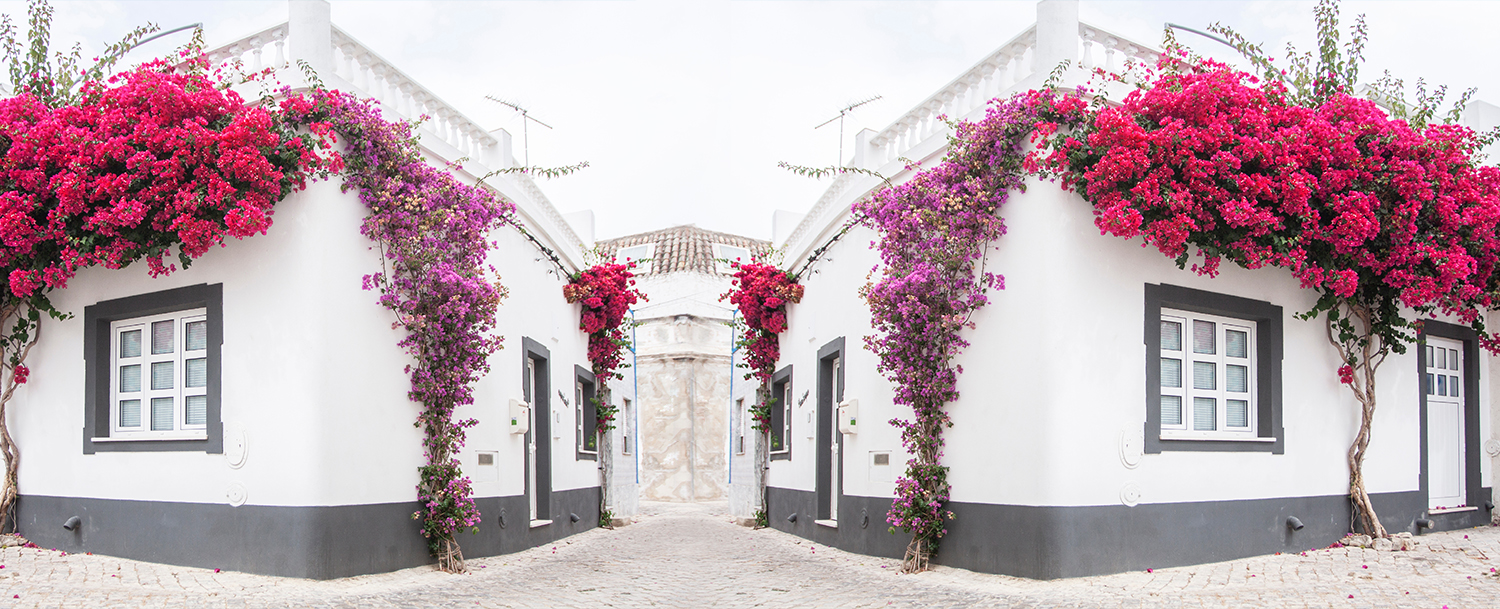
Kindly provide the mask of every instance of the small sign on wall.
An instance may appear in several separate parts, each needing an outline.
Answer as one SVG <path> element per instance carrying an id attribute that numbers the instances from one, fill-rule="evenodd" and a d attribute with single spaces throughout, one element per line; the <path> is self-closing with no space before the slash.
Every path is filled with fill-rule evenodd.
<path id="1" fill-rule="evenodd" d="M 869 454 L 869 478 L 871 482 L 886 483 L 892 482 L 891 457 L 890 451 L 871 451 Z"/>

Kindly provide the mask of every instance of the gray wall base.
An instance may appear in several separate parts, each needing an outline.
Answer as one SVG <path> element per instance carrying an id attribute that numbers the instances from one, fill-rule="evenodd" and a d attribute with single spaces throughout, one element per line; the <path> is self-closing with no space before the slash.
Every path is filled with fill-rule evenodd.
<path id="1" fill-rule="evenodd" d="M 70 552 L 89 552 L 157 563 L 316 579 L 328 579 L 395 570 L 434 563 L 412 514 L 420 510 L 418 502 L 316 507 L 265 506 L 117 500 L 25 495 L 18 502 L 18 532 L 40 546 Z M 525 496 L 477 498 L 482 518 L 478 533 L 457 536 L 467 558 L 506 554 L 546 543 L 598 526 L 598 487 L 552 492 L 553 524 L 531 529 L 528 524 Z M 66 531 L 61 524 L 76 514 L 83 523 L 76 531 Z M 578 523 L 569 522 L 569 513 L 579 514 Z M 499 526 L 503 509 L 505 526 Z"/>
<path id="2" fill-rule="evenodd" d="M 1041 579 L 1086 576 L 1223 561 L 1252 556 L 1326 547 L 1349 532 L 1350 503 L 1345 495 L 1229 501 L 1105 506 L 1022 506 L 951 502 L 945 507 L 955 513 L 933 562 L 978 571 Z M 890 535 L 885 518 L 891 499 L 842 496 L 838 529 L 814 523 L 817 505 L 814 492 L 769 488 L 769 522 L 774 528 L 841 549 L 869 555 L 900 557 L 910 536 L 902 530 Z M 1373 495 L 1375 506 L 1389 532 L 1417 532 L 1415 521 L 1425 514 L 1425 495 L 1416 491 Z M 1436 530 L 1452 530 L 1489 524 L 1490 511 L 1481 510 L 1432 516 Z M 1307 526 L 1296 533 L 1284 526 L 1288 516 L 1296 516 Z M 868 525 L 861 528 L 862 514 L 870 516 Z M 796 523 L 786 520 L 796 512 Z"/>

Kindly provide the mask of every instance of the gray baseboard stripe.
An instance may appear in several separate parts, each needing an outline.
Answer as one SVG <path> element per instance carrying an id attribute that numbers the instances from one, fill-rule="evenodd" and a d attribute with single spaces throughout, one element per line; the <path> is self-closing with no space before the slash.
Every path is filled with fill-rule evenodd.
<path id="1" fill-rule="evenodd" d="M 934 560 L 940 564 L 983 572 L 1042 579 L 1055 579 L 1216 562 L 1279 552 L 1297 552 L 1328 546 L 1349 532 L 1349 499 L 1343 495 L 1227 501 L 1106 506 L 1022 506 L 951 502 L 947 506 L 955 516 Z M 770 525 L 777 529 L 848 551 L 877 556 L 900 557 L 910 536 L 903 531 L 890 535 L 885 518 L 891 499 L 842 495 L 838 529 L 815 524 L 817 501 L 814 492 L 770 487 L 768 500 Z M 1373 495 L 1376 509 L 1390 532 L 1416 532 L 1415 521 L 1425 513 L 1425 495 L 1416 491 Z M 1436 530 L 1453 530 L 1489 524 L 1490 511 L 1481 510 L 1432 516 Z M 1296 533 L 1284 526 L 1288 516 L 1296 516 L 1307 526 Z M 869 515 L 869 525 L 861 528 L 861 514 Z M 788 515 L 796 512 L 796 522 L 787 522 Z M 1490 488 L 1483 488 L 1480 496 L 1489 497 Z"/>
<path id="2" fill-rule="evenodd" d="M 328 579 L 396 570 L 433 563 L 413 515 L 421 507 L 417 502 L 315 507 L 262 506 L 119 500 L 23 495 L 18 503 L 18 532 L 41 547 L 73 552 L 86 552 L 158 563 L 315 579 Z M 506 554 L 546 543 L 598 526 L 599 491 L 597 487 L 552 492 L 553 524 L 530 529 L 526 496 L 476 498 L 483 518 L 477 534 L 460 533 L 459 541 L 467 558 Z M 66 531 L 61 524 L 75 514 L 83 521 L 77 531 Z M 570 512 L 580 516 L 578 523 L 569 522 Z M 499 525 L 503 509 L 505 528 Z"/>

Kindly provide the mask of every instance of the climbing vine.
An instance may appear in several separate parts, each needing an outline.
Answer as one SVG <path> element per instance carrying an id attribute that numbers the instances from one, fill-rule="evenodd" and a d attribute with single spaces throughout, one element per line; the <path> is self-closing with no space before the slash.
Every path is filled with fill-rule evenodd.
<path id="1" fill-rule="evenodd" d="M 895 402 L 913 408 L 913 419 L 892 419 L 910 456 L 905 474 L 896 481 L 896 496 L 887 517 L 894 531 L 897 526 L 913 534 L 902 566 L 908 573 L 925 570 L 953 515 L 943 507 L 949 496 L 948 467 L 942 464 L 943 430 L 953 424 L 943 406 L 958 398 L 957 377 L 963 370 L 952 361 L 968 344 L 959 331 L 973 325 L 969 317 L 988 302 L 988 290 L 1004 288 L 1003 276 L 985 270 L 985 255 L 991 243 L 1005 233 L 1005 223 L 998 213 L 1012 191 L 1023 189 L 1025 155 L 1021 149 L 1035 128 L 1082 115 L 1085 105 L 1080 98 L 1032 91 L 1007 100 L 993 102 L 982 121 L 956 123 L 945 158 L 935 167 L 920 171 L 903 184 L 881 190 L 855 207 L 879 233 L 878 247 L 883 264 L 878 278 L 860 290 L 869 305 L 876 334 L 866 338 L 866 346 L 879 357 L 878 370 L 895 383 Z"/>
<path id="2" fill-rule="evenodd" d="M 417 491 L 423 510 L 413 514 L 442 570 L 459 573 L 465 569 L 456 533 L 465 529 L 475 530 L 481 516 L 473 500 L 470 480 L 462 474 L 457 456 L 475 419 L 455 420 L 456 408 L 473 403 L 473 386 L 489 369 L 488 356 L 501 347 L 502 338 L 494 333 L 497 308 L 507 292 L 484 262 L 491 244 L 489 232 L 513 222 L 514 206 L 485 189 L 460 183 L 447 172 L 424 162 L 409 123 L 384 121 L 377 103 L 345 93 L 316 89 L 303 95 L 288 93 L 280 108 L 293 121 L 306 126 L 328 146 L 341 135 L 348 146 L 343 154 L 331 154 L 332 169 L 342 171 L 345 190 L 355 189 L 369 210 L 360 232 L 380 245 L 384 255 L 382 272 L 364 277 L 364 288 L 380 292 L 380 303 L 396 314 L 396 324 L 407 332 L 399 343 L 416 361 L 407 367 L 411 385 L 408 396 L 423 407 L 415 425 L 422 427 L 425 461 Z"/>

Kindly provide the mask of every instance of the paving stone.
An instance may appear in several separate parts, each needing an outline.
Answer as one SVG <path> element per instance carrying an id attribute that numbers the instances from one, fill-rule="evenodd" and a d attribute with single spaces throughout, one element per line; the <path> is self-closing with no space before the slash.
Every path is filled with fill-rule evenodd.
<path id="1" fill-rule="evenodd" d="M 645 504 L 638 523 L 615 530 L 595 530 L 516 554 L 471 560 L 469 574 L 449 575 L 428 567 L 328 581 L 301 580 L 146 563 L 115 558 L 19 548 L 0 549 L 0 607 L 278 608 L 453 607 L 507 608 L 598 607 L 783 607 L 882 608 L 886 607 L 1109 608 L 1270 607 L 1282 608 L 1438 607 L 1500 608 L 1500 577 L 1490 574 L 1500 563 L 1500 529 L 1489 528 L 1423 535 L 1415 551 L 1389 552 L 1347 547 L 1186 567 L 1053 581 L 1030 580 L 941 567 L 920 575 L 900 575 L 898 561 L 846 553 L 772 530 L 752 530 L 732 524 L 722 504 Z"/>

